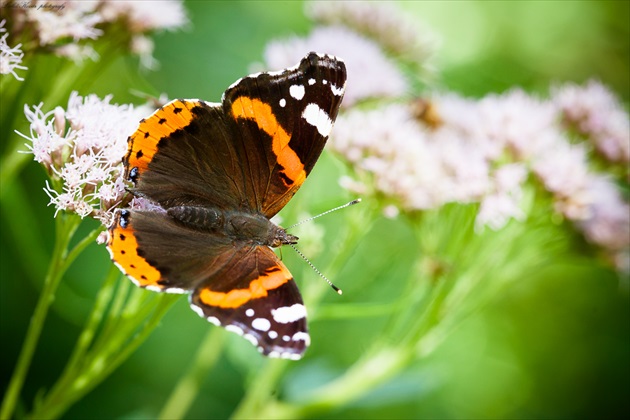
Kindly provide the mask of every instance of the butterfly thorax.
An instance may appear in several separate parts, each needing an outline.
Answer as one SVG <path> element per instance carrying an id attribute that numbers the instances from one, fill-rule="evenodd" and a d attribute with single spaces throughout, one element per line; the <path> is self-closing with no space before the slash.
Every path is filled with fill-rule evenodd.
<path id="1" fill-rule="evenodd" d="M 254 245 L 262 245 L 276 247 L 286 244 L 297 244 L 298 237 L 287 233 L 284 229 L 274 224 L 262 215 L 239 211 L 227 211 L 210 207 L 188 206 L 176 206 L 168 209 L 167 214 L 181 224 L 191 229 L 205 231 L 224 235 L 236 242 L 248 242 Z"/>

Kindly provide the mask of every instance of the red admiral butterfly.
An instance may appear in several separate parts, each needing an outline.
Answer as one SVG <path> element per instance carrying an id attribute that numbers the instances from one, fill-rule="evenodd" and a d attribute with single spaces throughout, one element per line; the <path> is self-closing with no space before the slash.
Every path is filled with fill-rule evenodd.
<path id="1" fill-rule="evenodd" d="M 191 308 L 212 323 L 243 336 L 267 356 L 300 359 L 310 341 L 306 325 L 306 311 L 301 296 L 290 272 L 270 248 L 297 242 L 298 238 L 268 220 L 284 207 L 308 176 L 324 147 L 338 112 L 345 88 L 346 72 L 344 63 L 335 57 L 310 53 L 295 67 L 276 72 L 254 74 L 237 81 L 224 92 L 221 103 L 215 104 L 199 100 L 174 100 L 140 122 L 138 129 L 128 138 L 128 151 L 124 159 L 125 178 L 133 183 L 132 194 L 160 205 L 160 210 L 119 210 L 108 232 L 107 246 L 113 261 L 135 284 L 150 290 L 171 293 L 190 293 Z"/>

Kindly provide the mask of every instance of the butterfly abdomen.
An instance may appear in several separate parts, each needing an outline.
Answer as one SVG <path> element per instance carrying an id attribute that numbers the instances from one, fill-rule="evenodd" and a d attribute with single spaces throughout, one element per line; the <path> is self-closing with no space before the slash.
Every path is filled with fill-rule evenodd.
<path id="1" fill-rule="evenodd" d="M 176 206 L 168 209 L 167 214 L 177 221 L 188 227 L 193 229 L 211 232 L 218 232 L 225 224 L 225 218 L 223 214 L 220 210 L 214 208 L 195 206 Z"/>
<path id="2" fill-rule="evenodd" d="M 226 236 L 234 242 L 247 242 L 253 245 L 259 245 L 277 247 L 283 244 L 297 243 L 298 238 L 289 234 L 282 228 L 277 226 L 261 215 L 237 211 L 226 212 L 222 210 L 210 207 L 192 206 L 176 206 L 168 209 L 167 214 L 176 221 L 189 228 L 198 231 L 203 231 Z"/>

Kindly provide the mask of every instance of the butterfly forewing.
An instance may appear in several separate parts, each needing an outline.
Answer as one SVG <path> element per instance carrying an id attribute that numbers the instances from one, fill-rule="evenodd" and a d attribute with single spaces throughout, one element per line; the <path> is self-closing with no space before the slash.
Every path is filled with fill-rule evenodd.
<path id="1" fill-rule="evenodd" d="M 263 164 L 259 158 L 247 159 L 255 162 L 249 166 L 254 173 L 252 178 L 256 209 L 271 218 L 289 201 L 305 180 L 322 152 L 337 114 L 345 90 L 346 72 L 344 64 L 333 57 L 310 53 L 296 68 L 278 73 L 262 73 L 242 79 L 225 92 L 223 103 L 225 114 L 231 113 L 239 126 L 245 150 L 258 150 L 258 156 L 264 156 L 267 161 Z M 249 144 L 258 137 L 263 144 Z"/>

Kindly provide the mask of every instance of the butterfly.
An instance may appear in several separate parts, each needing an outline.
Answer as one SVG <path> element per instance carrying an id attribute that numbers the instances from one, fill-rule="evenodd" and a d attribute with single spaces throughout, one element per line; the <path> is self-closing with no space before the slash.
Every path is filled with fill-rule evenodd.
<path id="1" fill-rule="evenodd" d="M 346 69 L 343 61 L 333 56 L 310 53 L 295 66 L 278 72 L 262 72 L 239 79 L 224 92 L 220 104 L 193 99 L 177 99 L 167 104 L 139 123 L 137 130 L 128 138 L 128 149 L 123 161 L 125 167 L 124 178 L 134 186 L 129 188 L 131 194 L 155 204 L 148 209 L 118 209 L 108 232 L 107 247 L 114 263 L 137 285 L 152 291 L 189 294 L 191 308 L 210 322 L 243 336 L 267 356 L 300 359 L 310 343 L 303 300 L 292 275 L 270 248 L 297 243 L 298 239 L 270 221 L 288 202 L 304 182 L 318 159 L 332 130 L 345 91 Z"/>

